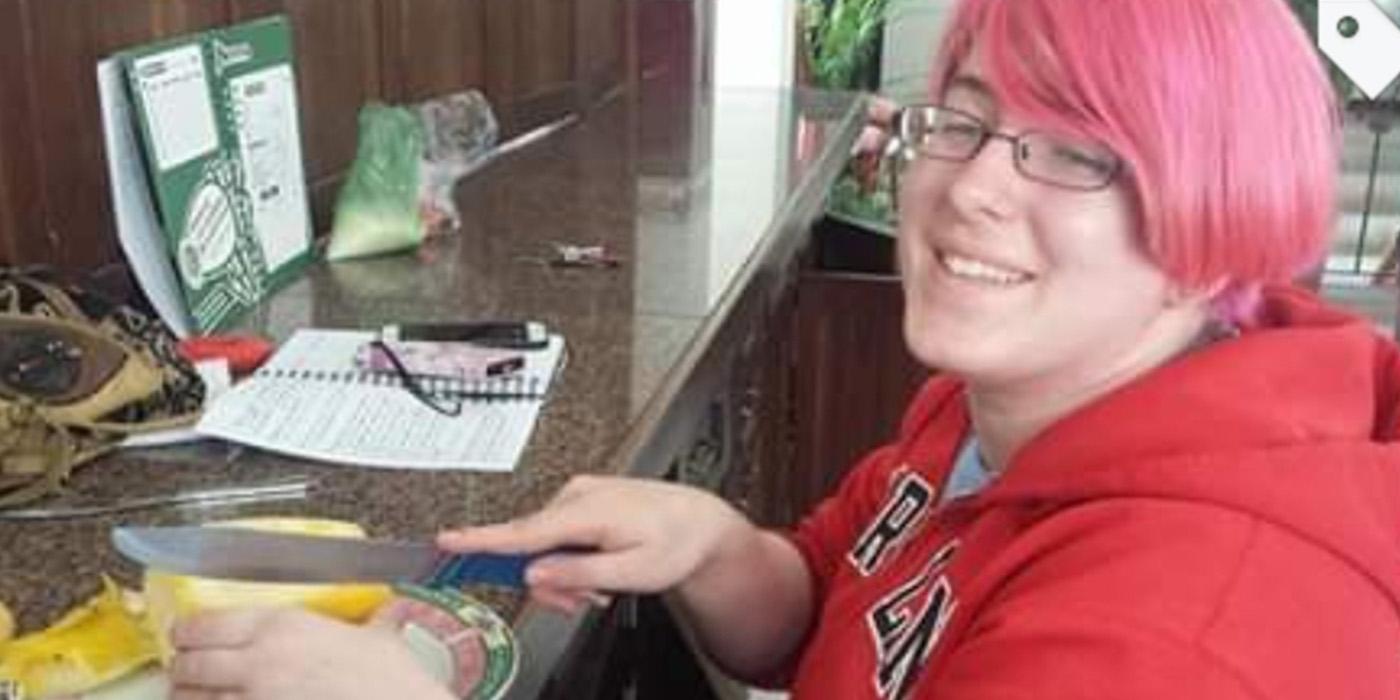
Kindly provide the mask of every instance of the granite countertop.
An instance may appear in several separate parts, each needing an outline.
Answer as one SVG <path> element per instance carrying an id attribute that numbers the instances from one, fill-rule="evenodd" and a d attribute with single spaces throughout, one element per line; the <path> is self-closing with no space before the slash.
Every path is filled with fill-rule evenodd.
<path id="1" fill-rule="evenodd" d="M 446 525 L 500 521 L 539 508 L 572 474 L 625 472 L 634 469 L 627 447 L 644 435 L 678 382 L 676 375 L 692 365 L 737 288 L 747 284 L 765 250 L 782 234 L 793 198 L 829 184 L 859 123 L 858 102 L 850 96 L 790 91 L 744 90 L 711 94 L 685 94 L 662 104 L 622 96 L 547 139 L 502 158 L 458 188 L 464 230 L 428 244 L 414 254 L 333 264 L 319 263 L 245 321 L 248 328 L 282 340 L 297 327 L 376 327 L 382 324 L 484 318 L 539 318 L 568 338 L 569 362 L 519 465 L 513 473 L 416 472 L 321 465 L 213 441 L 164 448 L 123 451 L 81 468 L 69 482 L 70 493 L 43 505 L 102 503 L 115 497 L 165 493 L 183 489 L 248 485 L 301 476 L 315 481 L 306 500 L 216 508 L 150 510 L 109 517 L 39 522 L 0 521 L 0 599 L 13 608 L 23 631 L 41 627 L 97 590 L 104 571 L 128 586 L 139 586 L 139 572 L 108 546 L 108 531 L 119 524 L 169 524 L 258 515 L 320 516 L 358 521 L 375 537 L 427 537 Z M 542 264 L 555 242 L 605 246 L 625 261 L 614 269 L 565 269 Z M 519 613 L 519 598 L 499 591 L 479 591 L 508 618 Z"/>

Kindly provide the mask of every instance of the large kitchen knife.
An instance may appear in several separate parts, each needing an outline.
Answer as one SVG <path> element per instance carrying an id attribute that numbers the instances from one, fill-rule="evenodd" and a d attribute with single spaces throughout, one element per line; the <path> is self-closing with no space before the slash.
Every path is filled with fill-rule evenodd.
<path id="1" fill-rule="evenodd" d="M 467 584 L 485 584 L 524 588 L 524 569 L 535 556 L 522 554 L 448 554 L 427 543 L 297 535 L 224 527 L 181 526 L 177 527 L 119 527 L 112 530 L 112 543 L 122 554 L 150 568 L 176 573 L 234 580 L 305 583 L 358 582 L 413 582 L 455 587 Z"/>

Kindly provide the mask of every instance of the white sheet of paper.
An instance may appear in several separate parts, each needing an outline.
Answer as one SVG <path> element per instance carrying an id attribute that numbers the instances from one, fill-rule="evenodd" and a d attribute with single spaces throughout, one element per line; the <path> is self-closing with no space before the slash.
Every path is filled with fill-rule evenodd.
<path id="1" fill-rule="evenodd" d="M 281 65 L 243 76 L 230 82 L 230 89 L 239 125 L 239 148 L 247 187 L 252 197 L 254 225 L 269 270 L 274 271 L 306 250 L 310 246 L 311 227 L 304 181 L 294 77 L 290 65 Z"/>
<path id="2" fill-rule="evenodd" d="M 450 417 L 435 412 L 400 386 L 361 381 L 353 360 L 358 347 L 378 336 L 368 331 L 305 329 L 298 331 L 256 376 L 239 384 L 207 409 L 196 430 L 206 435 L 313 460 L 386 468 L 512 471 L 533 430 L 543 403 L 539 400 L 503 399 L 467 401 L 460 416 Z M 553 335 L 546 349 L 525 354 L 525 377 L 540 377 L 540 390 L 546 390 L 563 355 L 563 338 Z"/>
<path id="3" fill-rule="evenodd" d="M 137 87 L 145 99 L 158 167 L 161 171 L 167 171 L 214 150 L 218 145 L 217 129 L 203 55 L 199 44 L 190 44 L 135 60 L 131 66 Z"/>
<path id="4" fill-rule="evenodd" d="M 118 58 L 107 58 L 97 64 L 97 76 L 108 171 L 119 243 L 141 288 L 159 316 L 179 338 L 189 337 L 193 327 L 167 241 L 157 214 L 136 137 L 134 115 L 125 89 L 123 72 Z"/>

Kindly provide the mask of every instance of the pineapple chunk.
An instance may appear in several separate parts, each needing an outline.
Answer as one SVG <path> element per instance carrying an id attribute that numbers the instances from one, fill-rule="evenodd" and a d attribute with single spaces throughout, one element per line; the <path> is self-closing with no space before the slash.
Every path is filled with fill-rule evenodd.
<path id="1" fill-rule="evenodd" d="M 13 637 L 15 629 L 15 622 L 12 614 L 8 607 L 5 606 L 3 602 L 0 602 L 0 649 Z"/>
<path id="2" fill-rule="evenodd" d="M 24 697 L 40 699 L 85 692 L 138 669 L 156 658 L 155 641 L 144 627 L 138 614 L 127 607 L 122 590 L 112 581 L 104 577 L 104 590 L 82 606 L 68 613 L 47 629 L 0 644 L 0 680 L 16 681 L 24 691 Z"/>
<path id="3" fill-rule="evenodd" d="M 255 607 L 296 606 L 350 622 L 363 622 L 391 596 L 391 589 L 385 585 L 351 584 L 297 584 L 244 582 L 180 575 L 148 569 L 145 576 L 144 590 L 148 612 L 147 621 L 154 636 L 161 663 L 168 663 L 174 652 L 169 640 L 169 632 L 177 621 L 202 611 Z M 366 533 L 358 525 L 344 521 L 298 518 L 258 518 L 210 524 L 219 527 L 241 527 L 265 531 L 333 537 L 364 538 Z"/>

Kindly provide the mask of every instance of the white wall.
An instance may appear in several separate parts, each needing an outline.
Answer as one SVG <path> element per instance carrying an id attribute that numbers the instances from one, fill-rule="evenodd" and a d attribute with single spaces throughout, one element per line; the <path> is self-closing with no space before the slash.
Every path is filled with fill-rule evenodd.
<path id="1" fill-rule="evenodd" d="M 773 203 L 781 196 L 780 185 L 788 167 L 785 156 L 789 116 L 783 110 L 786 101 L 774 98 L 769 91 L 792 85 L 797 0 L 714 0 L 714 79 L 716 94 L 713 109 L 711 152 L 710 270 L 709 301 L 718 296 L 735 270 L 742 265 L 773 210 Z"/>
<path id="2" fill-rule="evenodd" d="M 945 23 L 949 20 L 955 0 L 890 0 L 890 17 L 886 21 L 882 61 L 881 92 L 903 103 L 926 99 L 928 82 L 934 53 L 941 38 Z"/>
<path id="3" fill-rule="evenodd" d="M 713 74 L 716 86 L 725 87 L 777 87 L 791 85 L 793 70 L 794 25 L 796 18 L 796 0 L 710 0 L 714 5 L 714 35 Z"/>

